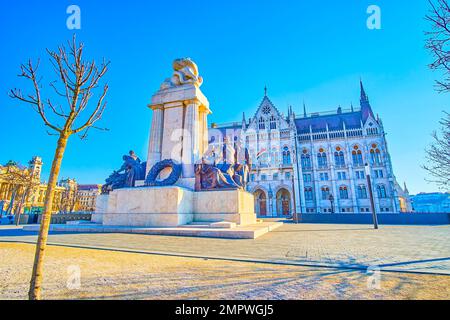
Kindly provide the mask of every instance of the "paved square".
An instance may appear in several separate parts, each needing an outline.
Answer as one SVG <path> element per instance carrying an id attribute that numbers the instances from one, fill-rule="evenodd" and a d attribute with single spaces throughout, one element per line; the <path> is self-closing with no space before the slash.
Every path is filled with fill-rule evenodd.
<path id="1" fill-rule="evenodd" d="M 298 265 L 366 269 L 372 265 L 386 271 L 396 271 L 419 272 L 450 275 L 450 226 L 381 226 L 378 231 L 367 225 L 344 225 L 298 224 L 286 223 L 281 227 L 257 239 L 251 240 L 239 240 L 149 235 L 129 234 L 70 234 L 52 233 L 49 237 L 49 243 L 54 244 L 148 253 L 154 253 L 187 257 L 200 257 L 214 259 L 277 263 Z M 14 241 L 35 243 L 36 233 L 28 232 L 8 226 L 0 226 L 0 241 Z"/>

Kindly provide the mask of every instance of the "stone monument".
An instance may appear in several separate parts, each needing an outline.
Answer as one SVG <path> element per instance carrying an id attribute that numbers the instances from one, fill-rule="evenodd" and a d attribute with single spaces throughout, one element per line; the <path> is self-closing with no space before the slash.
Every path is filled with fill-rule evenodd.
<path id="1" fill-rule="evenodd" d="M 193 222 L 232 223 L 243 226 L 256 223 L 253 195 L 245 191 L 250 164 L 247 150 L 241 148 L 237 142 L 233 144 L 225 138 L 220 148 L 208 146 L 208 134 L 207 117 L 211 112 L 208 101 L 199 88 L 204 80 L 199 75 L 197 66 L 189 57 L 173 61 L 173 75 L 162 83 L 161 87 L 152 97 L 149 107 L 153 112 L 147 158 L 147 163 L 142 163 L 136 155 L 130 152 L 130 156 L 124 156 L 122 169 L 111 174 L 103 188 L 103 194 L 97 198 L 96 212 L 93 216 L 93 221 L 108 226 L 174 227 L 189 224 Z"/>

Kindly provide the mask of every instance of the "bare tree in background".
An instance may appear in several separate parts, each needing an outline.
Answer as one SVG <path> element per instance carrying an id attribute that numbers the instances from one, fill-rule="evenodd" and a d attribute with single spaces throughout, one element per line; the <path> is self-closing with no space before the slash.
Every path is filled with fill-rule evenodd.
<path id="1" fill-rule="evenodd" d="M 431 174 L 435 179 L 432 181 L 435 182 L 441 187 L 448 190 L 450 186 L 450 114 L 445 112 L 446 116 L 440 122 L 441 128 L 439 133 L 435 132 L 433 134 L 434 143 L 425 151 L 427 152 L 426 159 L 428 160 L 428 164 L 422 167 Z"/>
<path id="2" fill-rule="evenodd" d="M 55 92 L 54 99 L 44 99 L 41 95 L 41 80 L 37 74 L 39 61 L 34 65 L 30 59 L 27 64 L 21 65 L 21 72 L 19 76 L 31 82 L 34 90 L 32 94 L 23 94 L 21 90 L 17 89 L 10 90 L 10 97 L 28 104 L 38 113 L 51 135 L 57 135 L 58 139 L 50 173 L 36 248 L 34 263 L 29 292 L 29 300 L 41 299 L 41 289 L 43 278 L 43 263 L 51 217 L 53 200 L 62 161 L 69 137 L 74 134 L 80 134 L 81 139 L 85 139 L 90 128 L 102 129 L 94 125 L 101 118 L 106 106 L 104 99 L 108 90 L 108 84 L 104 85 L 97 98 L 93 108 L 90 112 L 86 110 L 88 103 L 94 94 L 94 89 L 98 88 L 100 80 L 104 76 L 108 69 L 109 62 L 103 61 L 99 66 L 93 61 L 83 61 L 83 51 L 84 47 L 81 42 L 78 46 L 74 35 L 72 41 L 68 43 L 68 52 L 64 46 L 60 46 L 57 51 L 46 50 L 59 80 L 51 82 L 50 86 Z M 55 101 L 60 100 L 61 104 Z M 50 115 L 46 112 L 50 111 Z"/>
<path id="3" fill-rule="evenodd" d="M 436 91 L 443 93 L 450 92 L 450 7 L 447 0 L 439 0 L 433 1 L 429 0 L 430 6 L 430 11 L 426 18 L 431 24 L 431 30 L 424 33 L 427 35 L 426 46 L 435 60 L 428 66 L 433 70 L 442 70 L 445 79 L 436 81 Z M 432 175 L 435 179 L 434 181 L 441 187 L 446 188 L 450 186 L 450 114 L 445 111 L 445 115 L 440 122 L 440 134 L 433 132 L 433 144 L 426 150 L 428 163 L 422 167 Z"/>
<path id="4" fill-rule="evenodd" d="M 6 213 L 9 214 L 15 214 L 16 225 L 20 224 L 20 218 L 22 210 L 26 204 L 27 200 L 40 184 L 39 180 L 36 180 L 31 171 L 12 161 L 9 161 L 0 171 L 0 180 L 5 183 L 12 186 L 12 193 Z M 16 199 L 18 200 L 16 205 Z"/>
<path id="5" fill-rule="evenodd" d="M 433 1 L 429 0 L 431 8 L 429 14 L 424 18 L 431 23 L 431 30 L 425 32 L 427 38 L 426 43 L 426 47 L 433 56 L 434 60 L 429 66 L 432 70 L 442 70 L 444 74 L 444 80 L 436 80 L 436 87 L 439 92 L 446 92 L 450 91 L 450 43 L 449 45 L 450 37 L 450 7 L 448 4 L 447 0 L 437 0 L 435 4 Z"/>

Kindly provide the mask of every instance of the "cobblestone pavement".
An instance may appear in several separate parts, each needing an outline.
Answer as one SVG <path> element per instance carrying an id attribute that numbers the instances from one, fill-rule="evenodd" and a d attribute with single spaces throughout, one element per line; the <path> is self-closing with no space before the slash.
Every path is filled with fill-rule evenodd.
<path id="1" fill-rule="evenodd" d="M 381 226 L 379 230 L 373 230 L 369 225 L 345 225 L 299 224 L 286 223 L 280 228 L 254 240 L 239 240 L 129 234 L 50 234 L 48 243 L 85 247 L 112 249 L 139 252 L 224 259 L 248 260 L 258 262 L 264 262 L 365 269 L 370 266 L 376 266 L 384 270 L 433 273 L 450 275 L 450 226 Z M 14 227 L 0 226 L 0 241 L 34 242 L 36 238 L 36 233 L 23 231 Z"/>
<path id="2" fill-rule="evenodd" d="M 401 273 L 391 272 L 370 274 L 363 270 L 329 269 L 324 268 L 192 258 L 101 250 L 85 249 L 55 246 L 48 246 L 46 251 L 43 290 L 43 299 L 234 299 L 248 300 L 253 299 L 450 299 L 450 277 L 441 275 Z M 26 299 L 29 286 L 31 268 L 34 255 L 34 245 L 29 244 L 0 242 L 0 299 Z"/>

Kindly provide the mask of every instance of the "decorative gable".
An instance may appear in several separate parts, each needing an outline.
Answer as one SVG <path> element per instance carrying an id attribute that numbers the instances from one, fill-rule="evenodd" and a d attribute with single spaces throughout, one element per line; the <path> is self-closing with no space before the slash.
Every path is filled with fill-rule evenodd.
<path id="1" fill-rule="evenodd" d="M 255 114 L 252 119 L 248 128 L 254 130 L 277 129 L 282 129 L 290 127 L 287 122 L 279 111 L 267 96 L 264 97 Z M 274 122 L 276 124 L 274 127 Z"/>

